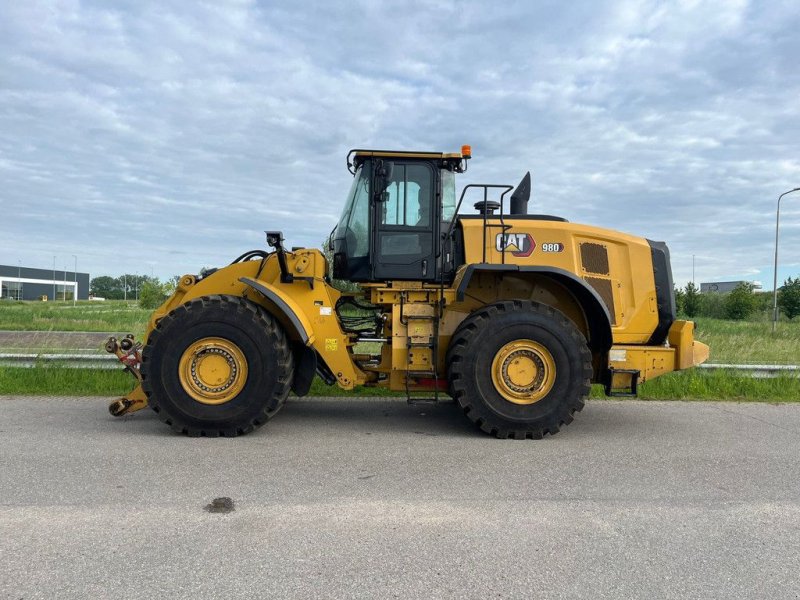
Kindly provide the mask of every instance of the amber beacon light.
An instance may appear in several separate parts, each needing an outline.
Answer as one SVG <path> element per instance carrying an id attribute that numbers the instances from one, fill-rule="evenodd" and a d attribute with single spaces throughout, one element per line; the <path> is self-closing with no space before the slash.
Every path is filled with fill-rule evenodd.
<path id="1" fill-rule="evenodd" d="M 461 154 L 464 159 L 471 159 L 471 146 L 469 145 L 462 145 L 461 150 Z"/>

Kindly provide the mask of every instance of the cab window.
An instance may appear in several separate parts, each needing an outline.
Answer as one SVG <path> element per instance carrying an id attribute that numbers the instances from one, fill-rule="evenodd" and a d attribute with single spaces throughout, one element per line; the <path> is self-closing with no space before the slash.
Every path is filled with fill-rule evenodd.
<path id="1" fill-rule="evenodd" d="M 452 171 L 445 169 L 441 169 L 442 197 L 442 221 L 449 223 L 455 215 L 457 203 L 456 196 L 455 175 Z"/>
<path id="2" fill-rule="evenodd" d="M 351 209 L 348 218 L 348 227 L 355 242 L 355 244 L 350 251 L 352 257 L 364 257 L 368 255 L 369 249 L 369 201 L 368 178 L 359 168 L 351 192 Z"/>
<path id="3" fill-rule="evenodd" d="M 391 178 L 388 183 L 381 209 L 381 225 L 431 228 L 431 210 L 433 185 L 431 169 L 424 165 L 406 164 L 395 164 Z"/>

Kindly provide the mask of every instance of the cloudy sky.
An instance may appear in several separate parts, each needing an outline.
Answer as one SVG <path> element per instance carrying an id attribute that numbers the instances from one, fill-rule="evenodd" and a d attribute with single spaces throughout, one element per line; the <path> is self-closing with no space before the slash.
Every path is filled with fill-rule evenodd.
<path id="1" fill-rule="evenodd" d="M 243 251 L 264 246 L 263 229 L 283 229 L 288 245 L 319 246 L 334 225 L 351 181 L 343 158 L 350 147 L 456 151 L 464 143 L 472 144 L 474 158 L 460 182 L 516 183 L 527 169 L 533 173 L 532 209 L 669 242 L 676 282 L 690 281 L 694 255 L 697 281 L 754 278 L 771 290 L 776 200 L 779 193 L 800 185 L 800 8 L 795 0 L 750 3 L 745 1 L 421 2 L 93 2 L 0 2 L 0 263 L 44 267 L 74 265 L 94 275 L 137 272 L 164 277 L 227 263 Z M 800 274 L 800 196 L 800 192 L 782 200 L 780 277 Z"/>

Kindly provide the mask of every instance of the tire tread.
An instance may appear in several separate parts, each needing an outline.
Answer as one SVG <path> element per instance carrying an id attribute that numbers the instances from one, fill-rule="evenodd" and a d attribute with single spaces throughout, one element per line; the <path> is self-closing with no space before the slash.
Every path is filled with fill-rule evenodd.
<path id="1" fill-rule="evenodd" d="M 176 432 L 192 437 L 233 437 L 251 432 L 265 423 L 282 407 L 289 393 L 293 378 L 294 362 L 288 339 L 282 327 L 262 307 L 242 297 L 226 295 L 210 295 L 197 298 L 177 307 L 161 319 L 150 333 L 142 355 L 142 388 L 147 396 L 149 405 L 164 423 L 168 425 Z M 261 328 L 270 338 L 278 372 L 275 385 L 268 398 L 264 401 L 258 414 L 244 422 L 215 427 L 194 427 L 183 423 L 163 410 L 149 374 L 149 368 L 155 347 L 166 342 L 164 332 L 177 323 L 186 319 L 199 319 L 210 310 L 231 311 L 245 316 L 251 321 L 254 328 Z"/>
<path id="2" fill-rule="evenodd" d="M 466 318 L 453 334 L 446 356 L 446 363 L 448 367 L 448 391 L 470 421 L 484 432 L 502 439 L 540 439 L 546 435 L 556 435 L 562 426 L 570 424 L 574 419 L 574 414 L 582 410 L 591 389 L 591 378 L 593 374 L 592 357 L 583 335 L 564 314 L 550 306 L 527 300 L 505 300 L 485 306 Z M 472 350 L 472 341 L 500 315 L 506 315 L 515 312 L 529 312 L 541 315 L 554 322 L 567 333 L 568 339 L 579 349 L 582 367 L 580 374 L 581 379 L 577 394 L 562 405 L 557 412 L 533 427 L 519 429 L 519 424 L 505 421 L 484 407 L 483 402 L 469 380 L 470 375 L 465 370 L 466 357 Z"/>

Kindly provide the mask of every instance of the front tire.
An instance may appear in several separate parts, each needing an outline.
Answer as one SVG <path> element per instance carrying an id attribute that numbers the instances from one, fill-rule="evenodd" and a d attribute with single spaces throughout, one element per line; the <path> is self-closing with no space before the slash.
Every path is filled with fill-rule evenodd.
<path id="1" fill-rule="evenodd" d="M 294 361 L 285 333 L 279 324 L 259 306 L 243 298 L 233 296 L 215 295 L 195 299 L 175 309 L 162 319 L 150 334 L 142 356 L 142 385 L 151 408 L 175 431 L 192 436 L 234 436 L 247 433 L 262 425 L 282 407 L 289 392 L 294 370 Z"/>
<path id="2" fill-rule="evenodd" d="M 552 307 L 529 301 L 514 300 L 495 303 L 482 308 L 466 319 L 453 335 L 447 355 L 449 391 L 469 419 L 484 431 L 499 438 L 540 439 L 544 434 L 556 434 L 561 426 L 572 422 L 574 412 L 581 410 L 589 393 L 593 370 L 591 356 L 584 337 L 572 322 Z"/>

